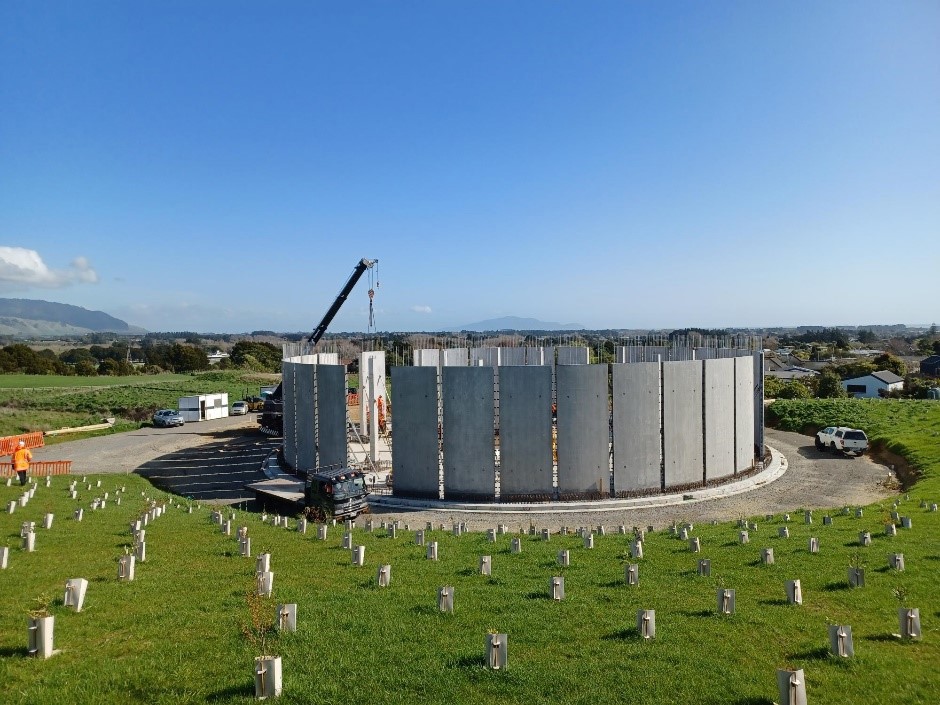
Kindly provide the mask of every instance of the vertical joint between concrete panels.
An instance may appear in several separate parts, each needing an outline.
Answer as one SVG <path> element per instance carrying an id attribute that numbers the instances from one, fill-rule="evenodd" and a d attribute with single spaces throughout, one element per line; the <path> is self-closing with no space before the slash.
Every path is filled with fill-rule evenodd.
<path id="1" fill-rule="evenodd" d="M 346 402 L 346 393 L 349 388 L 349 375 L 348 368 L 344 367 L 344 394 L 343 396 L 344 424 L 346 444 L 346 467 L 354 465 L 354 455 L 352 451 L 352 447 L 350 441 L 351 418 L 349 412 L 349 406 Z M 375 470 L 374 463 L 371 469 Z M 371 459 L 370 455 L 367 459 Z"/>
<path id="2" fill-rule="evenodd" d="M 314 426 L 314 466 L 317 470 L 320 466 L 320 455 L 319 450 L 320 446 L 319 427 L 319 417 L 318 372 L 317 367 L 313 366 L 313 408 L 314 412 L 313 416 Z"/>
<path id="3" fill-rule="evenodd" d="M 703 431 L 702 436 L 702 456 L 703 460 L 702 467 L 702 482 L 704 487 L 707 479 L 708 461 L 708 453 L 707 440 L 708 430 L 707 421 L 706 402 L 709 392 L 707 384 L 708 380 L 706 375 L 704 358 L 701 362 L 702 398 L 701 407 L 702 427 Z M 693 360 L 697 359 L 693 349 Z"/>
<path id="4" fill-rule="evenodd" d="M 660 427 L 659 431 L 660 437 L 660 473 L 661 491 L 665 491 L 666 487 L 665 446 L 665 410 L 664 387 L 664 373 L 662 356 L 658 356 L 659 384 L 659 397 Z"/>
<path id="5" fill-rule="evenodd" d="M 734 423 L 733 426 L 734 430 L 733 435 L 734 437 L 733 474 L 737 475 L 739 465 L 737 432 L 738 432 L 737 416 L 738 412 L 737 401 L 737 363 L 732 366 L 732 385 L 734 392 L 732 395 L 732 407 Z"/>
<path id="6" fill-rule="evenodd" d="M 613 424 L 614 404 L 612 370 L 610 363 L 604 363 L 607 370 L 608 432 L 608 493 L 610 497 L 616 496 L 615 490 L 614 473 L 614 445 Z M 598 359 L 600 359 L 600 354 L 598 350 Z"/>
<path id="7" fill-rule="evenodd" d="M 557 412 L 552 421 L 552 441 L 553 445 L 552 462 L 552 486 L 555 501 L 559 499 L 558 467 L 557 430 Z M 551 381 L 551 398 L 552 408 L 557 409 L 558 398 L 557 391 L 557 385 L 556 368 L 554 364 L 554 348 L 552 348 Z"/>
<path id="8" fill-rule="evenodd" d="M 764 376 L 763 372 L 764 366 L 764 354 L 761 349 L 757 354 L 757 367 L 760 372 L 756 377 L 756 384 L 759 391 L 758 395 L 759 399 L 755 399 L 755 414 L 758 418 L 758 444 L 760 451 L 759 455 L 762 457 L 764 448 L 764 420 L 765 416 L 764 403 Z"/>
<path id="9" fill-rule="evenodd" d="M 443 499 L 444 471 L 443 444 L 443 435 L 446 431 L 443 425 L 443 403 L 442 376 L 441 367 L 437 365 L 436 373 L 437 428 L 441 430 L 437 434 L 438 454 L 438 491 L 439 499 Z"/>

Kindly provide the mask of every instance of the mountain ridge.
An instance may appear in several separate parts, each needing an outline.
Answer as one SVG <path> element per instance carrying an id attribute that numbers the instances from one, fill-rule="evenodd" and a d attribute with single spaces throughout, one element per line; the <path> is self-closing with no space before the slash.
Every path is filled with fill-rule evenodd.
<path id="1" fill-rule="evenodd" d="M 73 305 L 41 300 L 0 298 L 0 334 L 17 337 L 81 335 L 97 332 L 109 332 L 130 334 L 144 331 L 102 311 L 96 311 Z"/>

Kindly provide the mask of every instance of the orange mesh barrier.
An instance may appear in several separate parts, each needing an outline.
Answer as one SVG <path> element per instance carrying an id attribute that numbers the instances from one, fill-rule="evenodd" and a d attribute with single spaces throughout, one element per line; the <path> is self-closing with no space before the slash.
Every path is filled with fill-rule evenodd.
<path id="1" fill-rule="evenodd" d="M 30 463 L 28 475 L 39 477 L 51 475 L 65 475 L 70 474 L 72 460 L 63 460 L 61 461 L 43 461 Z M 0 463 L 0 477 L 15 476 L 12 463 Z"/>
<path id="2" fill-rule="evenodd" d="M 44 447 L 44 437 L 42 432 L 36 432 L 32 433 L 22 434 L 16 436 L 0 437 L 0 456 L 7 455 L 12 455 L 17 448 L 20 440 L 25 441 L 25 447 L 30 449 Z"/>

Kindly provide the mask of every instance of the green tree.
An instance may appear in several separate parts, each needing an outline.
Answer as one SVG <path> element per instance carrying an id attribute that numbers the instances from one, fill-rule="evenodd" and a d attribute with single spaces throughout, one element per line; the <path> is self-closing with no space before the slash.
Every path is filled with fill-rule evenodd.
<path id="1" fill-rule="evenodd" d="M 208 369 L 209 365 L 208 357 L 205 351 L 199 348 L 190 345 L 174 344 L 171 348 L 169 356 L 174 369 L 177 373 L 198 371 Z"/>
<path id="2" fill-rule="evenodd" d="M 74 365 L 75 373 L 80 376 L 97 376 L 98 372 L 95 363 L 91 360 L 83 360 Z"/>
<path id="3" fill-rule="evenodd" d="M 842 386 L 840 378 L 831 368 L 823 371 L 819 377 L 817 391 L 817 398 L 843 398 L 847 397 L 847 393 L 844 387 Z"/>
<path id="4" fill-rule="evenodd" d="M 874 358 L 873 362 L 878 370 L 889 370 L 902 377 L 906 374 L 906 367 L 904 362 L 899 357 L 885 353 Z"/>

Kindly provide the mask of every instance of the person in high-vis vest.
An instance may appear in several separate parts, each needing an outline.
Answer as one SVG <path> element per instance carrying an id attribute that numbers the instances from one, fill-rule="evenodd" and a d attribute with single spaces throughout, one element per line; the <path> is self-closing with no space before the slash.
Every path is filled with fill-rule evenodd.
<path id="1" fill-rule="evenodd" d="M 20 440 L 16 451 L 12 454 L 13 463 L 13 467 L 17 474 L 21 485 L 27 484 L 27 476 L 30 463 L 32 456 L 30 450 L 25 447 L 25 440 Z"/>

